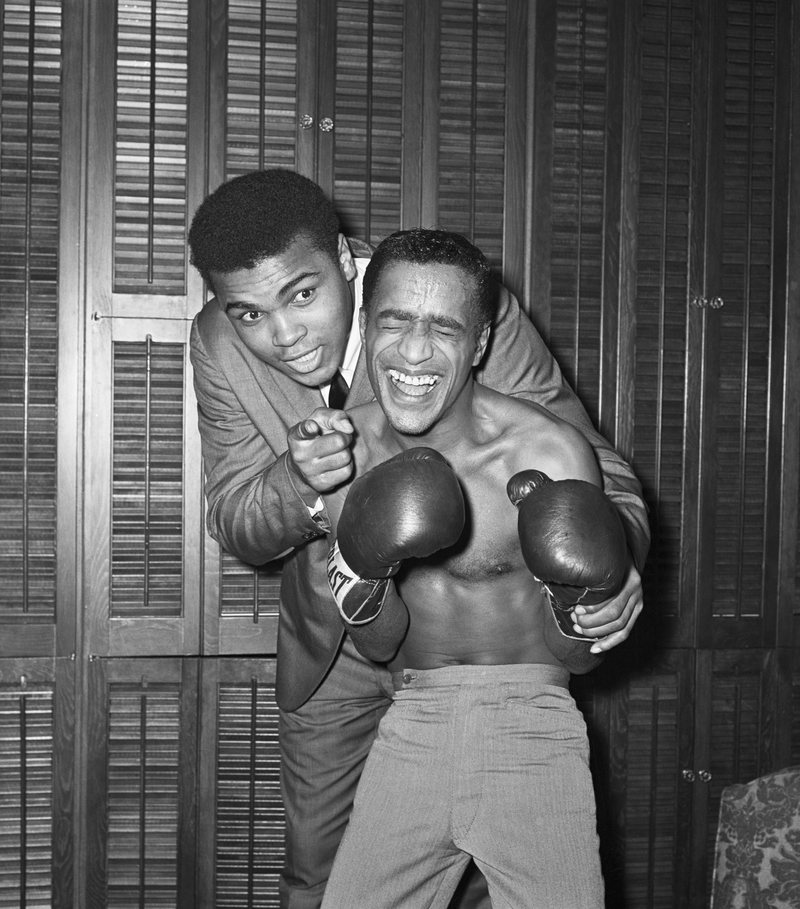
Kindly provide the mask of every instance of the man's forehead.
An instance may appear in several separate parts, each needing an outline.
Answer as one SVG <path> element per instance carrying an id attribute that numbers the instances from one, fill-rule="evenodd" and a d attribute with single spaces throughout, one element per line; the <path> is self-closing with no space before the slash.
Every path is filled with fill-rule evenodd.
<path id="1" fill-rule="evenodd" d="M 423 318 L 427 314 L 440 312 L 452 317 L 460 312 L 465 318 L 469 317 L 472 306 L 473 289 L 469 278 L 462 270 L 455 266 L 436 264 L 417 265 L 412 263 L 399 262 L 391 265 L 384 271 L 377 285 L 373 303 L 374 310 L 382 312 L 391 309 L 413 313 Z"/>

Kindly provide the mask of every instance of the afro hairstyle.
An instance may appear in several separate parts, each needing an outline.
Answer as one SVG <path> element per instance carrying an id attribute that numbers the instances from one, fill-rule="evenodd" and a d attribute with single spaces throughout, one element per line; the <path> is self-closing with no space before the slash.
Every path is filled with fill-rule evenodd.
<path id="1" fill-rule="evenodd" d="M 337 260 L 340 223 L 334 207 L 317 184 L 306 177 L 286 169 L 269 169 L 246 173 L 223 184 L 203 201 L 194 215 L 188 237 L 192 263 L 212 287 L 211 272 L 224 274 L 241 269 L 250 269 L 265 259 L 282 253 L 300 236 L 307 238 L 315 248 Z"/>

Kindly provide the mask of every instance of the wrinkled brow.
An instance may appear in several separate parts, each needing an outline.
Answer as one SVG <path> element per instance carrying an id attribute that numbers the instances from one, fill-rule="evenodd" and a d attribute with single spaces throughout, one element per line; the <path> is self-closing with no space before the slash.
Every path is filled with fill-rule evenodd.
<path id="1" fill-rule="evenodd" d="M 413 321 L 419 319 L 418 313 L 414 313 L 406 310 L 390 308 L 385 308 L 375 315 L 377 319 L 383 319 L 387 318 L 402 321 Z M 466 330 L 466 326 L 460 321 L 449 317 L 432 314 L 424 319 L 438 326 L 452 330 Z"/>

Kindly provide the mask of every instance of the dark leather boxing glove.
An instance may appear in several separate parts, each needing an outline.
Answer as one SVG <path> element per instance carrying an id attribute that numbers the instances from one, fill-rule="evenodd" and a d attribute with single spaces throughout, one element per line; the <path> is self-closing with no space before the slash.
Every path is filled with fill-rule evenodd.
<path id="1" fill-rule="evenodd" d="M 433 449 L 420 447 L 405 451 L 379 465 L 354 481 L 348 493 L 338 524 L 338 537 L 328 556 L 328 580 L 343 619 L 352 624 L 362 624 L 373 620 L 382 608 L 389 582 L 404 560 L 428 556 L 455 543 L 463 531 L 465 516 L 463 495 L 457 478 L 442 456 Z"/>
<path id="2" fill-rule="evenodd" d="M 599 487 L 581 480 L 552 481 L 546 474 L 536 470 L 525 470 L 514 475 L 507 484 L 507 495 L 519 509 L 518 526 L 522 554 L 528 569 L 547 590 L 560 632 L 569 637 L 584 641 L 588 639 L 573 631 L 570 613 L 576 605 L 599 603 L 616 594 L 623 585 L 628 566 L 627 542 L 621 520 L 614 504 Z"/>

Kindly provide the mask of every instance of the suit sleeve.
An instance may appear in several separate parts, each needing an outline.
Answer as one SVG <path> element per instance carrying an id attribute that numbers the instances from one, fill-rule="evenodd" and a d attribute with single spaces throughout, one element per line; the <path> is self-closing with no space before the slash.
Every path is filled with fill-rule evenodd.
<path id="1" fill-rule="evenodd" d="M 224 375 L 205 348 L 195 324 L 191 337 L 191 354 L 206 482 L 208 532 L 230 553 L 250 564 L 259 565 L 277 558 L 328 530 L 327 516 L 312 517 L 289 474 L 286 461 L 286 427 L 264 398 L 259 399 L 258 415 L 248 412 Z"/>
<path id="2" fill-rule="evenodd" d="M 620 455 L 593 426 L 582 404 L 564 379 L 559 367 L 537 330 L 520 308 L 515 297 L 501 286 L 497 320 L 494 324 L 491 345 L 478 373 L 479 380 L 488 386 L 504 393 L 523 397 L 536 402 L 580 429 L 593 447 L 604 480 L 604 490 L 616 505 L 623 519 L 629 546 L 638 570 L 642 571 L 650 543 L 649 523 L 640 483 L 629 466 Z"/>

